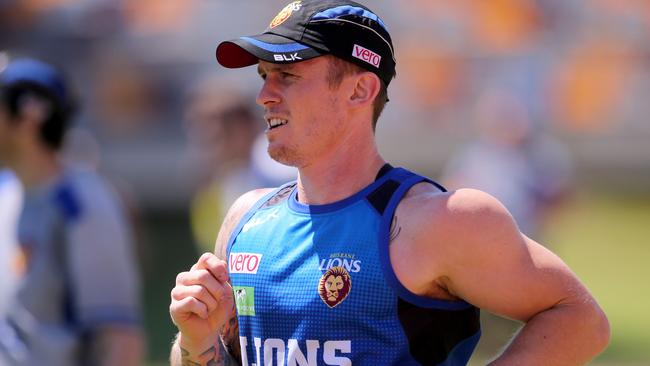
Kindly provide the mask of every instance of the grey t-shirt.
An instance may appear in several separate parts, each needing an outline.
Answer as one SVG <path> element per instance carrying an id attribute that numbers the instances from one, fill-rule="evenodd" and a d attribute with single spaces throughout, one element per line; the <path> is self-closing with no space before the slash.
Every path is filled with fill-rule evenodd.
<path id="1" fill-rule="evenodd" d="M 99 176 L 90 170 L 68 169 L 58 179 L 36 188 L 25 191 L 24 207 L 19 220 L 19 242 L 26 261 L 26 271 L 18 286 L 14 304 L 10 307 L 5 325 L 0 330 L 0 350 L 14 365 L 61 365 L 70 366 L 82 364 L 83 340 L 96 329 L 104 325 L 137 325 L 140 317 L 138 276 L 131 233 L 121 206 L 115 194 Z"/>
<path id="2" fill-rule="evenodd" d="M 0 318 L 4 313 L 12 296 L 15 289 L 17 277 L 14 268 L 14 256 L 17 249 L 17 223 L 22 203 L 22 188 L 19 181 L 11 171 L 4 169 L 0 169 L 0 272 L 2 276 L 0 279 Z"/>

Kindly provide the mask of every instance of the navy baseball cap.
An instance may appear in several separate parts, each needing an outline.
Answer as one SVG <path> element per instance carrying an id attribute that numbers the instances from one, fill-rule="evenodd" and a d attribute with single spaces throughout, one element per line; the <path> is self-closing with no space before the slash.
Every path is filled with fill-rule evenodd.
<path id="1" fill-rule="evenodd" d="M 387 86 L 395 75 L 396 62 L 391 38 L 385 24 L 376 14 L 366 7 L 353 1 L 337 0 L 306 0 L 292 2 L 284 7 L 271 22 L 266 30 L 260 34 L 221 42 L 216 49 L 217 60 L 223 66 L 229 68 L 238 68 L 256 64 L 260 60 L 275 63 L 293 63 L 323 55 L 330 54 L 355 64 L 376 74 Z"/>
<path id="2" fill-rule="evenodd" d="M 63 74 L 49 64 L 34 59 L 26 58 L 12 60 L 0 74 L 0 87 L 7 87 L 18 84 L 25 83 L 36 85 L 50 92 L 53 96 L 57 98 L 59 103 L 65 105 L 69 104 L 68 94 Z"/>

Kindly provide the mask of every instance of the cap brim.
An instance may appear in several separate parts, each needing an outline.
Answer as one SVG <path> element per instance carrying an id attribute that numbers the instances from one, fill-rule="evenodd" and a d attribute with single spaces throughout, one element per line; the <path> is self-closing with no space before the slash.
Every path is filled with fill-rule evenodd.
<path id="1" fill-rule="evenodd" d="M 290 63 L 297 62 L 323 55 L 325 52 L 317 50 L 288 38 L 268 33 L 258 35 L 238 38 L 233 40 L 221 42 L 216 49 L 216 57 L 218 62 L 223 66 L 229 68 L 240 68 L 256 64 L 261 60 L 273 63 Z"/>

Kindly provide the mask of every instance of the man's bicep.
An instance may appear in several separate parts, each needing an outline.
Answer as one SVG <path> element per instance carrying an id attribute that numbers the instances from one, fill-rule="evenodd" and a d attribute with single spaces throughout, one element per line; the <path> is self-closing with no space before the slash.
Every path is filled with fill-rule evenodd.
<path id="1" fill-rule="evenodd" d="M 221 259 L 227 261 L 226 256 L 228 242 L 235 228 L 255 203 L 272 190 L 265 188 L 250 191 L 239 197 L 230 208 L 227 213 L 220 228 L 215 244 L 214 254 Z"/>
<path id="2" fill-rule="evenodd" d="M 585 288 L 562 260 L 546 248 L 520 233 L 515 222 L 505 208 L 496 203 L 470 218 L 462 225 L 473 228 L 462 236 L 463 240 L 460 244 L 462 251 L 457 252 L 454 264 L 449 267 L 450 290 L 459 296 L 477 306 L 494 313 L 517 320 L 524 321 L 542 311 L 565 302 L 576 301 L 581 297 L 589 297 Z"/>

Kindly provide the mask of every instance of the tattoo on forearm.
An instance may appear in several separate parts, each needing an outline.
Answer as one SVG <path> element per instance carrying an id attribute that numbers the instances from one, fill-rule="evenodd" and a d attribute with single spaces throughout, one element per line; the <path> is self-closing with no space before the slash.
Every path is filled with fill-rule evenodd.
<path id="1" fill-rule="evenodd" d="M 389 234 L 389 242 L 392 243 L 394 239 L 396 239 L 399 235 L 401 231 L 401 225 L 400 227 L 397 221 L 397 217 L 396 214 L 393 218 Z"/>
<path id="2" fill-rule="evenodd" d="M 232 366 L 239 365 L 239 361 L 236 361 L 233 354 L 227 352 L 222 341 L 219 342 L 219 350 L 216 360 L 208 362 L 207 366 L 216 366 L 220 365 L 227 366 Z"/>
<path id="3" fill-rule="evenodd" d="M 221 353 L 224 351 L 218 352 L 216 347 L 214 346 L 204 352 L 200 357 L 207 356 L 205 355 L 213 354 L 213 355 L 212 359 L 207 361 L 206 366 L 211 366 L 224 365 L 223 363 L 219 363 L 222 357 Z"/>
<path id="4" fill-rule="evenodd" d="M 219 341 L 217 345 L 210 348 L 201 354 L 199 357 L 203 358 L 207 355 L 212 355 L 212 358 L 206 362 L 206 366 L 233 366 L 238 365 L 238 362 L 234 360 L 232 356 L 228 354 L 224 348 L 223 344 Z M 181 347 L 181 366 L 202 366 L 202 364 L 196 362 L 189 359 L 190 353 L 186 350 Z"/>
<path id="5" fill-rule="evenodd" d="M 202 366 L 198 363 L 192 361 L 188 359 L 190 355 L 189 351 L 185 350 L 184 348 L 180 347 L 181 355 L 181 365 L 184 366 Z"/>
<path id="6" fill-rule="evenodd" d="M 239 340 L 239 330 L 236 312 L 236 308 L 234 302 L 233 303 L 232 315 L 230 318 L 225 324 L 222 330 L 221 334 L 222 342 L 225 347 L 225 351 L 236 360 L 241 360 L 241 352 Z"/>

